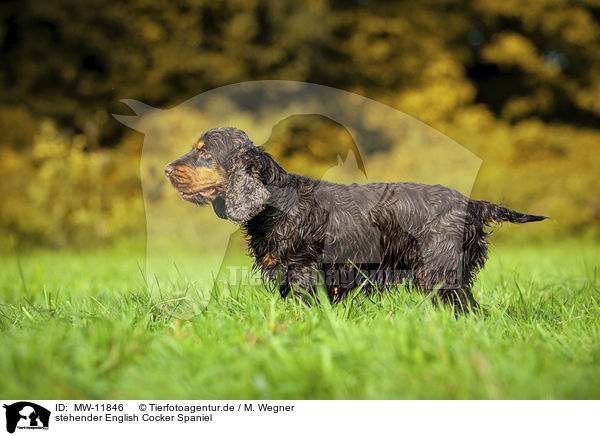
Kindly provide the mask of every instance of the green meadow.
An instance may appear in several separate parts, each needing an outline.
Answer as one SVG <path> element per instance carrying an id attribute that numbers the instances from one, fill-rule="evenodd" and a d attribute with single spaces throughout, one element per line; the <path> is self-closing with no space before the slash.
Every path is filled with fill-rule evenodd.
<path id="1" fill-rule="evenodd" d="M 493 244 L 490 260 L 473 288 L 478 299 L 487 309 L 487 314 L 475 313 L 456 317 L 448 308 L 432 306 L 430 299 L 404 288 L 367 297 L 358 293 L 333 307 L 324 300 L 310 306 L 293 299 L 282 300 L 265 289 L 248 288 L 220 282 L 211 293 L 199 288 L 179 274 L 152 282 L 144 273 L 144 248 L 134 245 L 122 245 L 90 251 L 52 251 L 40 249 L 25 253 L 6 253 L 1 257 L 0 286 L 1 371 L 4 375 L 0 388 L 1 398 L 70 399 L 427 399 L 575 399 L 600 398 L 600 279 L 597 265 L 600 249 L 596 244 L 574 241 L 549 244 Z"/>

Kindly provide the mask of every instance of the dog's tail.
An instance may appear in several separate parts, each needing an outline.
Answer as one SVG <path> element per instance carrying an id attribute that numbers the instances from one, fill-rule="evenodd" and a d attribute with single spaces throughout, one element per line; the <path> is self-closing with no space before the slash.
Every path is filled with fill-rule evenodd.
<path id="1" fill-rule="evenodd" d="M 509 221 L 515 223 L 524 223 L 546 220 L 549 217 L 538 215 L 531 215 L 517 212 L 501 205 L 491 203 L 484 201 L 476 201 L 477 207 L 481 219 L 484 223 Z"/>

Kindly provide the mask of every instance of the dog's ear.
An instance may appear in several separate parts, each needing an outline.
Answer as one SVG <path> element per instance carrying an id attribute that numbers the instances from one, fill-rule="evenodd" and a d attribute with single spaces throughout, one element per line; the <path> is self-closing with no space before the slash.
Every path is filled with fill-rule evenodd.
<path id="1" fill-rule="evenodd" d="M 262 152 L 257 149 L 252 149 L 244 151 L 237 156 L 228 173 L 228 177 L 226 190 L 224 211 L 227 219 L 236 224 L 241 224 L 248 221 L 259 213 L 265 208 L 270 195 L 262 180 L 261 174 L 263 170 L 262 166 L 263 162 Z M 220 217 L 219 212 L 215 210 Z"/>

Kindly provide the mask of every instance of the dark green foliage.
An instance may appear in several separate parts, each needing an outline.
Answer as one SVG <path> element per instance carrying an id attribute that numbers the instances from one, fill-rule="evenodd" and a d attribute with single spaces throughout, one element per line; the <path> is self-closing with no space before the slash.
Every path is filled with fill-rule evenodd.
<path id="1" fill-rule="evenodd" d="M 167 4 L 154 0 L 124 2 L 62 0 L 43 3 L 27 0 L 3 2 L 0 8 L 0 131 L 0 195 L 12 203 L 0 215 L 0 229 L 20 239 L 52 244 L 89 238 L 102 241 L 132 232 L 105 216 L 119 216 L 120 205 L 136 196 L 137 229 L 144 232 L 139 190 L 127 181 L 123 199 L 119 194 L 102 199 L 102 206 L 86 204 L 86 199 L 69 200 L 58 188 L 40 186 L 59 165 L 49 162 L 47 174 L 38 174 L 32 149 L 45 141 L 43 120 L 49 118 L 64 133 L 63 146 L 83 153 L 109 147 L 128 151 L 141 149 L 141 136 L 124 137 L 126 129 L 109 115 L 128 112 L 118 100 L 129 97 L 164 109 L 216 87 L 244 81 L 274 79 L 305 81 L 339 88 L 375 99 L 424 121 L 483 158 L 483 164 L 472 193 L 476 198 L 505 203 L 514 208 L 555 218 L 541 233 L 597 236 L 600 229 L 599 194 L 595 174 L 600 163 L 600 135 L 596 129 L 600 120 L 600 27 L 598 2 L 493 0 L 484 2 L 457 2 L 452 0 L 347 2 L 218 1 L 175 0 Z M 293 120 L 274 131 L 274 156 L 297 172 L 323 174 L 338 145 L 347 143 L 348 136 L 338 126 L 312 121 Z M 367 157 L 377 168 L 370 181 L 397 175 L 397 149 Z M 126 159 L 114 177 L 103 181 L 103 192 L 122 191 L 112 185 L 137 172 L 137 159 Z M 93 180 L 82 180 L 72 191 L 84 193 Z M 53 196 L 56 206 L 50 208 L 36 197 Z M 182 151 L 177 137 L 172 138 L 175 156 Z M 22 222 L 22 216 L 36 216 L 38 223 Z M 39 224 L 48 212 L 48 228 L 41 230 Z M 81 157 L 84 165 L 94 165 L 94 158 Z M 382 129 L 371 119 L 373 135 Z M 91 217 L 101 224 L 91 230 Z M 36 186 L 36 196 L 24 185 Z M 301 151 L 300 140 L 308 143 Z"/>

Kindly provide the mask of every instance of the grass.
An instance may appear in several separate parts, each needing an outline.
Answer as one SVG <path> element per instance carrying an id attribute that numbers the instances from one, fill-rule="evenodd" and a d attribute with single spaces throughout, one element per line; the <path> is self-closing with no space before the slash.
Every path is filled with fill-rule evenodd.
<path id="1" fill-rule="evenodd" d="M 600 398 L 600 279 L 597 266 L 600 250 L 594 243 L 564 242 L 541 245 L 497 245 L 492 249 L 491 258 L 474 288 L 478 299 L 489 309 L 488 317 L 461 316 L 457 318 L 447 308 L 436 308 L 423 296 L 399 290 L 367 298 L 359 295 L 333 307 L 325 302 L 308 308 L 293 299 L 282 300 L 266 291 L 219 285 L 206 302 L 205 293 L 181 276 L 168 278 L 162 286 L 150 283 L 143 273 L 143 251 L 137 248 L 115 247 L 86 252 L 37 250 L 18 257 L 10 253 L 0 257 L 0 330 L 1 337 L 0 370 L 4 375 L 0 390 L 1 398 L 68 399 L 177 399 L 269 398 L 274 399 L 517 399 Z"/>

